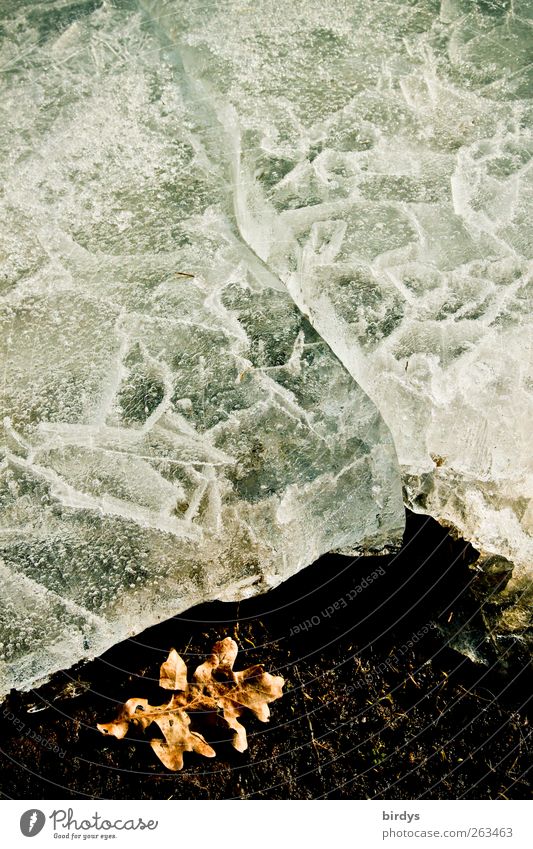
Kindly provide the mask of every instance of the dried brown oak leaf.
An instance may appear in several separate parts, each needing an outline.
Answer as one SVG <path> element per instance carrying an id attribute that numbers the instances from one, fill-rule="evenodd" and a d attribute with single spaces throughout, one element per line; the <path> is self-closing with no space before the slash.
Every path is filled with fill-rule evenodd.
<path id="1" fill-rule="evenodd" d="M 183 768 L 183 752 L 194 751 L 207 757 L 214 757 L 216 753 L 201 734 L 190 730 L 191 719 L 188 714 L 197 711 L 199 720 L 218 711 L 233 732 L 232 744 L 241 753 L 247 749 L 246 731 L 239 719 L 247 708 L 261 721 L 266 722 L 270 717 L 269 703 L 281 697 L 284 678 L 266 673 L 260 664 L 239 672 L 232 670 L 239 649 L 233 639 L 227 638 L 214 644 L 210 657 L 196 669 L 191 682 L 187 682 L 187 667 L 174 648 L 160 668 L 160 687 L 175 691 L 169 703 L 159 706 L 149 705 L 146 699 L 132 698 L 124 704 L 115 722 L 96 725 L 102 733 L 122 738 L 126 735 L 130 723 L 144 730 L 154 722 L 163 734 L 163 739 L 157 738 L 151 740 L 152 749 L 167 768 L 175 771 Z"/>

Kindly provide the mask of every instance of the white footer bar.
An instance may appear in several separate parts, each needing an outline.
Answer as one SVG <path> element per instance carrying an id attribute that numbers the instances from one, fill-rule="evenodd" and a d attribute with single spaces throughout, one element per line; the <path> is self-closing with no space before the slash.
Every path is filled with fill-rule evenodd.
<path id="1" fill-rule="evenodd" d="M 154 800 L 38 801 L 5 801 L 1 803 L 2 843 L 5 847 L 31 846 L 35 848 L 75 844 L 124 847 L 157 847 L 188 844 L 199 848 L 222 849 L 231 843 L 247 849 L 285 849 L 293 845 L 299 849 L 328 849 L 332 847 L 362 849 L 404 847 L 426 849 L 443 847 L 485 847 L 509 849 L 533 849 L 533 803 L 529 801 L 450 801 L 390 802 L 357 800 L 335 801 L 262 801 L 248 800 L 243 804 L 233 801 Z"/>

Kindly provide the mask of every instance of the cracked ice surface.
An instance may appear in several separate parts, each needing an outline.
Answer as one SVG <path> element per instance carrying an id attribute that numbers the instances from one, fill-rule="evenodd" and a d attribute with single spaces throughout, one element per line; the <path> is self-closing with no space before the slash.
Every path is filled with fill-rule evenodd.
<path id="1" fill-rule="evenodd" d="M 1 214 L 1 419 L 4 423 L 0 459 L 0 691 L 32 686 L 57 671 L 202 600 L 243 597 L 270 588 L 330 549 L 372 550 L 399 543 L 403 527 L 400 477 L 391 435 L 376 408 L 304 316 L 239 224 L 249 206 L 237 200 L 233 155 L 210 100 L 197 92 L 173 48 L 161 54 L 163 17 L 154 28 L 133 2 L 12 2 L 4 20 L 0 48 L 3 94 L 0 126 Z"/>
<path id="2" fill-rule="evenodd" d="M 266 0 L 257 4 L 236 0 L 192 4 L 143 0 L 155 28 L 179 56 L 198 99 L 210 105 L 226 135 L 225 147 L 233 164 L 235 211 L 244 240 L 286 284 L 297 304 L 379 408 L 394 436 L 408 505 L 452 525 L 480 549 L 511 559 L 519 568 L 514 575 L 525 577 L 533 559 L 533 514 L 531 320 L 531 39 L 530 4 L 524 0 L 413 0 L 351 0 L 347 2 Z"/>

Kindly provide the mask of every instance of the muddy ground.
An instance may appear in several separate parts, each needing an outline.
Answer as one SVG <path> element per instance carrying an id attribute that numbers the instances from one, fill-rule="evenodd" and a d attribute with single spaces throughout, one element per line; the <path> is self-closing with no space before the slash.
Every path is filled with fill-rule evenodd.
<path id="1" fill-rule="evenodd" d="M 496 649 L 487 634 L 479 608 L 476 573 L 469 567 L 477 556 L 470 546 L 453 539 L 432 520 L 410 514 L 402 552 L 382 558 L 351 558 L 328 555 L 271 593 L 239 604 L 212 603 L 196 608 L 113 648 L 98 660 L 56 676 L 51 683 L 26 695 L 14 694 L 0 708 L 0 791 L 5 798 L 59 799 L 92 798 L 120 799 L 235 798 L 525 799 L 531 797 L 532 742 L 530 725 L 532 682 L 529 658 L 516 639 L 501 640 Z M 170 647 L 175 646 L 191 668 L 202 661 L 216 639 L 233 635 L 241 649 L 236 669 L 259 663 L 286 678 L 286 695 L 274 704 L 269 725 L 247 716 L 249 750 L 242 755 L 232 749 L 222 725 L 205 733 L 218 752 L 215 760 L 186 753 L 184 771 L 170 774 L 158 761 L 142 733 L 121 741 L 100 735 L 95 725 L 113 719 L 118 705 L 133 696 L 148 697 L 155 705 L 167 700 L 157 684 L 158 669 Z M 474 662 L 449 646 L 459 641 L 486 663 Z"/>

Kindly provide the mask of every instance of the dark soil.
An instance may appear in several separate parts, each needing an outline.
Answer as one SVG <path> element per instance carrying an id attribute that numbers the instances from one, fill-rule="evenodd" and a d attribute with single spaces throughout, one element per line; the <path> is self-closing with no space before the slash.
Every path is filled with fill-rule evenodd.
<path id="1" fill-rule="evenodd" d="M 517 640 L 502 641 L 497 653 L 486 632 L 474 590 L 475 574 L 468 567 L 476 555 L 469 545 L 455 541 L 433 521 L 410 515 L 404 548 L 395 556 L 356 559 L 329 555 L 267 595 L 237 604 L 211 603 L 196 608 L 119 645 L 94 662 L 55 676 L 51 683 L 27 695 L 14 694 L 0 707 L 1 791 L 4 797 L 41 799 L 68 798 L 156 799 L 183 798 L 292 798 L 473 799 L 531 798 L 528 776 L 533 748 L 528 717 L 531 707 L 531 670 Z M 258 663 L 286 677 L 286 696 L 272 704 L 272 719 L 267 726 L 247 716 L 249 748 L 245 755 L 234 752 L 222 727 L 205 734 L 218 752 L 215 760 L 186 753 L 184 771 L 170 774 L 160 765 L 142 733 L 120 741 L 100 735 L 95 722 L 112 720 L 119 705 L 132 696 L 148 697 L 153 705 L 163 703 L 169 695 L 157 687 L 158 668 L 170 647 L 175 646 L 192 668 L 203 660 L 216 639 L 233 635 L 241 649 L 236 669 Z M 484 657 L 486 663 L 473 662 L 449 647 L 460 642 Z"/>

